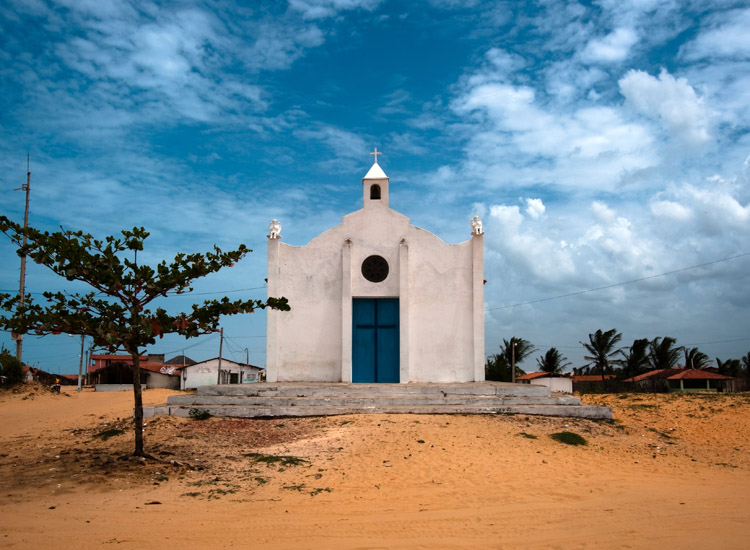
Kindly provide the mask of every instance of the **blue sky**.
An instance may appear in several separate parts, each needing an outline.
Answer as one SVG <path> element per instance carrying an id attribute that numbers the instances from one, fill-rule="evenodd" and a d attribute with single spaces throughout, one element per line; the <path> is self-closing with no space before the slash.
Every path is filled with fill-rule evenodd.
<path id="1" fill-rule="evenodd" d="M 361 178 L 369 168 L 373 146 L 384 152 L 379 161 L 391 179 L 391 206 L 449 243 L 469 239 L 471 215 L 480 214 L 486 230 L 486 353 L 494 353 L 504 337 L 523 336 L 543 351 L 554 345 L 576 365 L 583 363 L 581 341 L 597 329 L 618 328 L 626 345 L 641 337 L 671 336 L 716 358 L 738 358 L 750 349 L 750 10 L 746 2 L 664 2 L 649 0 L 586 2 L 498 2 L 338 0 L 289 0 L 245 8 L 229 2 L 150 2 L 9 0 L 0 5 L 0 163 L 3 213 L 22 221 L 23 199 L 27 151 L 32 159 L 31 225 L 47 229 L 80 229 L 101 236 L 142 224 L 150 231 L 147 255 L 152 262 L 184 252 L 246 244 L 255 251 L 233 268 L 198 284 L 194 297 L 174 297 L 166 305 L 176 311 L 210 297 L 264 297 L 267 226 L 272 217 L 282 221 L 284 242 L 301 245 L 361 206 Z M 265 314 L 226 319 L 228 357 L 265 364 Z M 25 339 L 24 359 L 49 371 L 76 371 L 79 340 L 62 336 Z M 187 341 L 166 337 L 152 351 L 201 359 L 218 356 L 218 336 Z M 7 239 L 1 239 L 0 289 L 16 291 L 20 266 Z M 30 263 L 27 290 L 33 292 L 65 287 L 55 276 Z M 556 297 L 602 287 L 611 288 L 560 298 Z"/>

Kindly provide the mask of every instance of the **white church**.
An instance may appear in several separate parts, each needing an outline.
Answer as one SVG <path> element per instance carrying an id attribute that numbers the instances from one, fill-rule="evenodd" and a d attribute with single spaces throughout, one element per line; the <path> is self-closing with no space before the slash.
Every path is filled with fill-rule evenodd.
<path id="1" fill-rule="evenodd" d="M 422 382 L 472 382 L 484 380 L 484 298 L 483 233 L 480 219 L 476 216 L 467 226 L 472 238 L 458 244 L 447 244 L 434 234 L 410 224 L 410 219 L 389 207 L 389 179 L 377 162 L 379 152 L 375 148 L 375 162 L 362 180 L 363 208 L 344 216 L 342 223 L 322 233 L 303 246 L 292 246 L 281 241 L 281 224 L 275 220 L 271 224 L 268 239 L 268 297 L 287 297 L 292 311 L 267 310 L 267 382 L 285 382 L 403 383 Z"/>

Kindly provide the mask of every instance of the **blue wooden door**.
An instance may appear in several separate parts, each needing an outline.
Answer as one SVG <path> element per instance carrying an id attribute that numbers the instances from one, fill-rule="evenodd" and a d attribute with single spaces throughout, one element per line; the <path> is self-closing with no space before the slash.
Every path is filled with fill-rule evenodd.
<path id="1" fill-rule="evenodd" d="M 376 299 L 364 298 L 354 298 L 353 303 L 353 333 L 352 344 L 353 350 L 352 381 L 356 383 L 399 383 L 399 298 Z"/>

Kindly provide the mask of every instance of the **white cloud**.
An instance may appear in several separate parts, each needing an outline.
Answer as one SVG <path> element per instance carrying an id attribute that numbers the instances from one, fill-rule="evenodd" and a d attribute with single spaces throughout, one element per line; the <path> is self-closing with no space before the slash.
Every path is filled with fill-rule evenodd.
<path id="1" fill-rule="evenodd" d="M 686 222 L 693 218 L 691 210 L 678 202 L 667 200 L 655 200 L 650 203 L 649 207 L 655 218 L 664 220 L 666 222 Z"/>
<path id="2" fill-rule="evenodd" d="M 698 96 L 685 78 L 676 79 L 663 68 L 658 79 L 641 70 L 630 70 L 619 82 L 620 89 L 629 104 L 637 111 L 660 121 L 672 136 L 691 146 L 699 146 L 709 141 L 709 115 L 702 97 Z"/>
<path id="3" fill-rule="evenodd" d="M 525 198 L 526 206 L 525 210 L 527 215 L 534 219 L 538 219 L 542 217 L 544 213 L 546 208 L 541 199 L 533 199 L 527 198 L 526 200 Z"/>
<path id="4" fill-rule="evenodd" d="M 750 59 L 750 11 L 750 7 L 723 12 L 708 17 L 707 22 L 701 29 L 696 38 L 681 48 L 681 55 L 687 60 L 691 61 L 707 59 L 717 60 L 722 58 L 737 59 Z"/>
<path id="5" fill-rule="evenodd" d="M 582 60 L 592 63 L 617 63 L 625 60 L 628 56 L 632 47 L 638 42 L 638 34 L 631 28 L 618 28 L 606 36 L 589 41 L 581 53 Z"/>
<path id="6" fill-rule="evenodd" d="M 509 74 L 515 72 L 524 67 L 526 63 L 524 59 L 517 54 L 498 48 L 490 48 L 485 55 L 495 69 L 500 74 Z"/>
<path id="7" fill-rule="evenodd" d="M 373 10 L 380 4 L 381 0 L 289 0 L 289 6 L 294 10 L 301 12 L 303 16 L 308 19 L 321 19 L 336 16 L 339 12 L 347 10 L 362 9 L 369 11 Z"/>
<path id="8" fill-rule="evenodd" d="M 492 166 L 509 156 L 520 154 L 530 162 L 538 163 L 539 158 L 546 158 L 551 164 L 548 171 L 535 165 L 536 174 L 547 172 L 550 181 L 572 187 L 613 188 L 625 173 L 649 168 L 659 162 L 653 147 L 653 138 L 644 126 L 624 119 L 618 110 L 610 107 L 581 107 L 568 111 L 545 107 L 536 101 L 536 93 L 532 88 L 498 83 L 489 83 L 470 88 L 454 102 L 453 106 L 456 113 L 472 117 L 473 123 L 468 147 L 470 158 L 478 170 L 487 172 L 488 177 L 496 177 L 491 172 L 504 173 L 506 178 L 521 177 L 522 168 L 508 171 L 507 166 L 493 171 Z"/>
<path id="9" fill-rule="evenodd" d="M 353 133 L 334 126 L 326 125 L 319 125 L 314 128 L 299 129 L 294 133 L 299 137 L 304 139 L 323 143 L 334 152 L 334 160 L 338 159 L 344 162 L 346 166 L 350 166 L 350 161 L 354 159 L 359 159 L 366 158 L 369 146 L 362 136 Z"/>

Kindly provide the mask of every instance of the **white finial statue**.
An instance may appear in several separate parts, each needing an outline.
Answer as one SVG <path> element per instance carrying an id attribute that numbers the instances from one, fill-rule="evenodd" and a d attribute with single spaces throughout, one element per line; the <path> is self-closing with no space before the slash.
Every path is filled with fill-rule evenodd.
<path id="1" fill-rule="evenodd" d="M 482 222 L 478 215 L 475 215 L 471 221 L 472 231 L 472 235 L 481 235 L 484 233 L 482 227 Z"/>
<path id="2" fill-rule="evenodd" d="M 278 239 L 282 236 L 280 235 L 282 226 L 280 222 L 273 218 L 269 225 L 269 232 L 268 239 Z"/>

